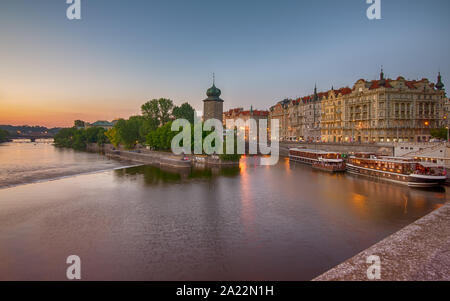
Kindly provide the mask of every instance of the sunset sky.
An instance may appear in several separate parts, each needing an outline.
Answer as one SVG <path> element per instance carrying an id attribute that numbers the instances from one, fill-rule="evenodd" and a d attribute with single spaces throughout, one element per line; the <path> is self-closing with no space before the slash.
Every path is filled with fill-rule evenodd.
<path id="1" fill-rule="evenodd" d="M 225 110 L 235 107 L 266 109 L 283 98 L 300 96 L 312 93 L 315 82 L 320 90 L 350 85 L 360 78 L 376 79 L 382 64 L 388 77 L 401 76 L 411 79 L 427 77 L 434 82 L 440 69 L 445 85 L 450 86 L 450 52 L 449 19 L 450 1 L 382 0 L 382 20 L 369 21 L 366 16 L 366 0 L 316 1 L 211 0 L 207 1 L 185 0 L 138 1 L 112 0 L 82 0 L 82 20 L 69 21 L 66 17 L 66 0 L 1 0 L 0 5 L 0 124 L 59 126 L 71 126 L 75 118 L 88 121 L 109 120 L 139 113 L 141 104 L 150 99 L 163 97 L 170 98 L 177 104 L 187 101 L 201 111 L 206 89 L 211 86 L 212 72 L 216 73 L 216 84 L 222 91 Z"/>

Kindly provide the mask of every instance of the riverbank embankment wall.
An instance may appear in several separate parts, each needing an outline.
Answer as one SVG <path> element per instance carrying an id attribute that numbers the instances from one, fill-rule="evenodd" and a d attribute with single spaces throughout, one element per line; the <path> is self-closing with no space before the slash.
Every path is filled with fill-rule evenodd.
<path id="1" fill-rule="evenodd" d="M 143 148 L 136 150 L 126 150 L 121 147 L 117 148 L 110 144 L 100 146 L 96 144 L 87 144 L 87 150 L 93 152 L 103 152 L 107 156 L 123 160 L 127 160 L 142 164 L 163 165 L 180 168 L 191 168 L 191 162 L 183 160 L 183 155 L 175 155 L 169 152 L 151 151 Z"/>
<path id="2" fill-rule="evenodd" d="M 348 260 L 313 280 L 319 281 L 365 281 L 370 280 L 367 275 L 368 268 L 375 263 L 367 259 L 371 256 L 378 256 L 380 262 L 379 269 L 380 273 L 379 278 L 374 280 L 391 281 L 450 281 L 450 204 L 449 202 L 431 213 Z"/>

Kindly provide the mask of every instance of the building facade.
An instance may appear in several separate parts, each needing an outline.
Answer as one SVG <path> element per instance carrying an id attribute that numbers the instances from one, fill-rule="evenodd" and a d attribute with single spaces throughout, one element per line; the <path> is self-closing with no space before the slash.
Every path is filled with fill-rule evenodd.
<path id="1" fill-rule="evenodd" d="M 350 88 L 332 89 L 326 92 L 318 93 L 316 88 L 313 95 L 291 100 L 285 100 L 278 103 L 270 109 L 270 118 L 280 119 L 281 132 L 279 137 L 283 140 L 295 140 L 333 142 L 381 143 L 388 142 L 425 142 L 431 139 L 430 130 L 447 126 L 450 110 L 440 73 L 436 84 L 432 83 L 427 79 L 417 80 L 407 80 L 401 76 L 394 80 L 385 78 L 382 70 L 379 79 L 370 81 L 360 79 Z"/>
<path id="2" fill-rule="evenodd" d="M 241 119 L 245 122 L 249 120 L 249 119 L 253 119 L 254 120 L 259 124 L 259 120 L 264 119 L 268 119 L 269 112 L 268 111 L 260 110 L 253 110 L 253 107 L 251 107 L 250 110 L 244 110 L 243 108 L 239 108 L 231 109 L 223 114 L 223 118 L 224 126 L 227 119 L 231 119 L 235 121 L 239 119 Z"/>
<path id="3" fill-rule="evenodd" d="M 253 110 L 253 107 L 251 107 L 250 110 L 245 110 L 242 108 L 238 108 L 232 109 L 224 113 L 223 114 L 223 121 L 224 129 L 226 126 L 226 121 L 230 119 L 234 121 L 241 120 L 246 123 L 244 130 L 245 130 L 245 138 L 248 139 L 250 130 L 247 123 L 248 120 L 255 120 L 257 128 L 257 135 L 259 135 L 260 120 L 268 120 L 269 111 L 259 110 Z"/>
<path id="4" fill-rule="evenodd" d="M 269 130 L 271 130 L 271 120 L 276 119 L 278 120 L 280 132 L 279 135 L 281 141 L 287 140 L 290 134 L 289 131 L 288 121 L 289 109 L 288 111 L 289 105 L 292 101 L 291 99 L 285 99 L 272 106 L 269 110 Z"/>
<path id="5" fill-rule="evenodd" d="M 320 141 L 321 129 L 321 102 L 325 94 L 326 93 L 317 93 L 316 87 L 314 90 L 314 94 L 296 99 L 286 99 L 277 103 L 276 105 L 271 107 L 269 111 L 269 119 L 278 119 L 280 128 L 280 139 L 283 141 L 292 141 L 301 140 L 314 142 L 316 141 Z"/>

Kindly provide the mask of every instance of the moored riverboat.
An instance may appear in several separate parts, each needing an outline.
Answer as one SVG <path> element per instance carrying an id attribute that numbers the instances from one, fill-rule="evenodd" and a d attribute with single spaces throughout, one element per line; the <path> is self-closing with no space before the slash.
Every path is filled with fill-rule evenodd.
<path id="1" fill-rule="evenodd" d="M 315 169 L 327 172 L 335 173 L 338 172 L 345 172 L 346 170 L 346 166 L 345 162 L 341 159 L 325 159 L 319 158 L 319 161 L 312 164 L 312 167 Z"/>
<path id="2" fill-rule="evenodd" d="M 394 157 L 378 157 L 373 154 L 356 154 L 350 157 L 346 165 L 348 173 L 375 178 L 410 186 L 411 187 L 431 187 L 442 186 L 446 183 L 447 175 L 445 168 L 440 165 L 432 163 L 422 162 L 412 158 Z"/>
<path id="3" fill-rule="evenodd" d="M 329 152 L 318 150 L 303 149 L 297 148 L 293 148 L 289 150 L 289 157 L 290 161 L 302 163 L 310 165 L 314 168 L 317 169 L 329 172 L 345 171 L 345 164 L 340 153 L 334 152 Z"/>

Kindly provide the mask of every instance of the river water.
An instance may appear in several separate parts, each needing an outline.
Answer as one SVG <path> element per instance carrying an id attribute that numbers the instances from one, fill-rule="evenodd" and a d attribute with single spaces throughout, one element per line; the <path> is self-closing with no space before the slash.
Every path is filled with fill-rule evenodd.
<path id="1" fill-rule="evenodd" d="M 445 190 L 422 190 L 345 175 L 333 175 L 313 170 L 307 166 L 292 164 L 284 158 L 274 167 L 259 166 L 256 158 L 243 158 L 238 168 L 214 169 L 198 167 L 185 172 L 180 172 L 148 166 L 114 169 L 126 163 L 110 161 L 99 155 L 54 149 L 51 145 L 8 144 L 0 146 L 1 184 L 11 174 L 15 184 L 20 181 L 23 185 L 0 189 L 0 280 L 66 280 L 66 257 L 77 254 L 81 259 L 82 279 L 87 280 L 309 280 L 322 273 L 441 206 L 446 202 L 448 194 Z M 86 173 L 85 165 L 111 170 L 62 178 L 57 180 L 26 184 L 27 179 L 54 178 L 55 172 L 61 166 L 60 176 L 72 169 Z M 50 170 L 50 177 L 45 177 L 46 170 Z M 27 156 L 19 156 L 20 151 Z M 36 170 L 42 171 L 38 176 Z"/>
<path id="2" fill-rule="evenodd" d="M 29 183 L 55 179 L 67 176 L 93 172 L 101 170 L 108 170 L 124 166 L 127 163 L 111 160 L 99 154 L 92 154 L 84 152 L 78 152 L 68 149 L 56 148 L 50 143 L 31 143 L 24 139 L 17 139 L 15 143 L 8 143 L 0 144 L 0 188 L 7 186 L 12 186 Z"/>

